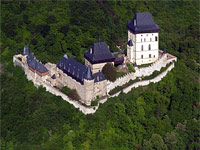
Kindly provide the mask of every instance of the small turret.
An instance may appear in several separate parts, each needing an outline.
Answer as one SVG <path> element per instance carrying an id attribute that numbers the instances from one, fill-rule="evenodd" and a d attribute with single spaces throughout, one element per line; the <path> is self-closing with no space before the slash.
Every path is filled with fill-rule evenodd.
<path id="1" fill-rule="evenodd" d="M 127 44 L 130 46 L 133 46 L 133 44 L 132 40 L 129 40 Z"/>
<path id="2" fill-rule="evenodd" d="M 85 79 L 88 80 L 93 80 L 94 78 L 91 71 L 91 67 L 89 66 L 88 65 L 87 70 L 85 75 Z"/>
<path id="3" fill-rule="evenodd" d="M 136 61 L 134 64 L 134 67 L 137 67 Z"/>
<path id="4" fill-rule="evenodd" d="M 24 45 L 24 49 L 22 55 L 28 55 L 29 53 L 29 48 L 27 44 L 25 47 Z"/>
<path id="5" fill-rule="evenodd" d="M 68 58 L 67 54 L 64 54 L 64 58 L 68 59 Z"/>
<path id="6" fill-rule="evenodd" d="M 94 78 L 92 74 L 90 66 L 88 66 L 86 71 L 85 73 L 84 80 L 85 92 L 85 96 L 84 100 L 87 105 L 90 105 L 91 102 L 94 98 Z"/>

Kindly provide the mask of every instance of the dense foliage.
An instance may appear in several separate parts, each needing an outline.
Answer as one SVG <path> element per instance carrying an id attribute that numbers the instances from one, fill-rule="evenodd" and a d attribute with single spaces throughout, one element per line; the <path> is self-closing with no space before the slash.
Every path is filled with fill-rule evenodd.
<path id="1" fill-rule="evenodd" d="M 115 149 L 187 149 L 200 149 L 199 135 L 200 131 L 199 124 L 199 76 L 197 72 L 199 67 L 199 5 L 199 1 L 82 1 L 58 1 L 54 0 L 45 2 L 28 0 L 19 2 L 1 1 L 1 67 L 1 150 L 31 150 L 35 149 L 50 150 L 92 149 L 106 149 L 110 150 Z M 156 23 L 160 26 L 161 30 L 159 39 L 160 45 L 160 49 L 165 49 L 179 58 L 174 69 L 161 81 L 155 84 L 152 83 L 148 86 L 136 88 L 127 94 L 121 94 L 117 97 L 111 98 L 99 108 L 94 115 L 84 115 L 78 110 L 61 98 L 46 92 L 43 87 L 35 88 L 32 82 L 27 81 L 26 77 L 23 71 L 20 67 L 13 67 L 12 58 L 17 48 L 21 53 L 25 44 L 29 45 L 31 50 L 39 60 L 45 62 L 49 61 L 55 63 L 66 53 L 83 63 L 83 52 L 91 46 L 93 42 L 96 42 L 100 33 L 103 41 L 107 42 L 112 51 L 116 51 L 115 44 L 121 45 L 127 41 L 127 35 L 126 22 L 134 17 L 135 12 L 142 12 L 144 11 L 150 11 Z"/>
<path id="2" fill-rule="evenodd" d="M 65 86 L 66 87 L 61 88 L 61 92 L 65 94 L 70 98 L 73 100 L 80 100 L 80 97 L 77 92 L 76 89 L 71 89 Z"/>
<path id="3" fill-rule="evenodd" d="M 102 69 L 102 71 L 104 75 L 106 78 L 107 79 L 110 81 L 114 82 L 115 81 L 117 77 L 117 73 L 116 69 L 112 63 L 107 63 Z"/>

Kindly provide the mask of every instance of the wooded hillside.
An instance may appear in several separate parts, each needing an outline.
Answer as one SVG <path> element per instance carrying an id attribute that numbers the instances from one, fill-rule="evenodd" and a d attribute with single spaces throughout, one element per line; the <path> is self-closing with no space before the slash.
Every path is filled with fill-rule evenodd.
<path id="1" fill-rule="evenodd" d="M 200 129 L 199 110 L 200 106 L 199 97 L 199 45 L 199 38 L 200 34 L 199 21 L 199 1 L 104 1 L 59 1 L 55 0 L 49 1 L 35 1 L 30 0 L 14 2 L 1 1 L 1 40 L 0 44 L 1 48 L 1 150 L 10 150 L 56 150 L 89 149 L 94 150 L 137 149 L 142 150 L 159 149 L 168 150 L 175 149 L 200 149 L 199 138 Z M 29 45 L 30 49 L 38 59 L 44 63 L 49 62 L 56 63 L 62 58 L 65 53 L 82 63 L 84 62 L 83 54 L 93 43 L 98 41 L 99 33 L 103 39 L 110 47 L 111 51 L 117 51 L 116 45 L 123 45 L 127 40 L 127 32 L 126 23 L 132 19 L 136 12 L 143 12 L 148 10 L 152 15 L 155 23 L 159 25 L 161 30 L 159 35 L 160 49 L 163 49 L 179 58 L 175 67 L 161 82 L 154 84 L 152 82 L 149 86 L 133 89 L 127 94 L 120 94 L 119 97 L 111 98 L 99 108 L 97 112 L 93 115 L 84 115 L 60 97 L 57 97 L 47 92 L 42 87 L 36 88 L 32 83 L 27 80 L 23 70 L 19 67 L 13 67 L 12 57 L 17 49 L 22 52 L 24 45 Z"/>

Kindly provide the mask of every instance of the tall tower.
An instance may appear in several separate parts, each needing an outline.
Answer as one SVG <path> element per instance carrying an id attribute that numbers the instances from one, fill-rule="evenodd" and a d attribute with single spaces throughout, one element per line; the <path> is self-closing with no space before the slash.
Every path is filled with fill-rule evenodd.
<path id="1" fill-rule="evenodd" d="M 144 12 L 142 13 L 136 13 L 135 17 L 129 22 L 127 23 L 128 33 L 127 53 L 128 59 L 129 57 L 130 62 L 138 64 L 138 65 L 151 63 L 156 61 L 158 59 L 159 53 L 159 35 L 160 29 L 158 25 L 154 23 L 154 22 L 150 13 L 148 12 Z"/>
<path id="2" fill-rule="evenodd" d="M 85 94 L 85 103 L 88 105 L 90 105 L 91 102 L 94 97 L 94 78 L 91 71 L 91 67 L 89 66 L 88 65 L 84 80 Z"/>

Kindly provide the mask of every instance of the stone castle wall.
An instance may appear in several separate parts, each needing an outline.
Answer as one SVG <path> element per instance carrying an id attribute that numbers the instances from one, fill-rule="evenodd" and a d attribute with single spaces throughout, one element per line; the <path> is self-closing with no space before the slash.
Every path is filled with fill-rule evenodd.
<path id="1" fill-rule="evenodd" d="M 13 56 L 13 61 L 15 66 L 17 65 L 21 67 L 25 71 L 25 75 L 26 73 L 28 79 L 33 81 L 35 86 L 38 87 L 39 85 L 43 85 L 45 83 L 53 87 L 55 86 L 61 88 L 65 86 L 69 87 L 71 89 L 76 89 L 77 92 L 81 99 L 79 100 L 83 103 L 90 105 L 92 100 L 95 100 L 97 96 L 102 97 L 100 96 L 104 96 L 107 94 L 106 89 L 107 91 L 106 85 L 107 87 L 107 82 L 106 80 L 94 83 L 94 80 L 90 81 L 84 80 L 84 83 L 82 84 L 71 77 L 64 73 L 62 73 L 64 72 L 55 66 L 57 65 L 49 63 L 45 64 L 45 67 L 49 70 L 49 74 L 45 76 L 40 76 L 36 73 L 31 71 L 29 68 L 27 63 L 26 62 L 26 57 L 20 54 L 18 55 Z M 56 76 L 56 79 L 54 79 L 50 78 L 54 75 Z"/>
<path id="2" fill-rule="evenodd" d="M 152 64 L 151 66 L 147 67 L 139 68 L 135 67 L 136 72 L 134 73 L 129 73 L 124 76 L 119 78 L 114 82 L 107 81 L 107 93 L 108 93 L 113 89 L 118 86 L 120 86 L 124 85 L 124 84 L 129 82 L 130 80 L 134 80 L 138 77 L 149 76 L 155 71 L 160 71 L 161 68 L 166 66 L 166 65 L 174 60 L 175 59 L 172 59 L 168 60 L 167 58 L 167 54 L 164 54 L 161 58 Z M 176 60 L 176 57 L 175 58 Z"/>

